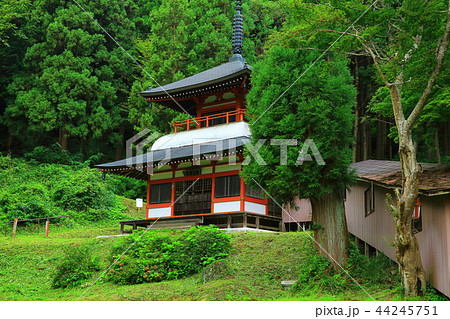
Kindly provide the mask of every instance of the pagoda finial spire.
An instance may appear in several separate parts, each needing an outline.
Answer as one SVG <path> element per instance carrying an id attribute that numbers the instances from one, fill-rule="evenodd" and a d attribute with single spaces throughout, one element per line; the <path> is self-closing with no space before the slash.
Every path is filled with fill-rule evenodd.
<path id="1" fill-rule="evenodd" d="M 236 0 L 236 13 L 233 20 L 233 37 L 232 46 L 233 56 L 229 60 L 230 62 L 238 60 L 244 62 L 246 60 L 242 57 L 243 47 L 243 17 L 241 13 L 242 7 L 242 0 Z"/>

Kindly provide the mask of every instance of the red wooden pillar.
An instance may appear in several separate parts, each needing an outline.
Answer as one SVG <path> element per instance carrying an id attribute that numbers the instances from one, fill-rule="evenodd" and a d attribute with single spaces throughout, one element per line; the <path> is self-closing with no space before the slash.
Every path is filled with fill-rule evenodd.
<path id="1" fill-rule="evenodd" d="M 146 210 L 146 215 L 145 213 L 147 220 L 149 217 L 148 215 L 150 203 L 150 186 L 151 176 L 150 174 L 146 175 L 148 176 L 147 189 L 147 193 Z"/>
<path id="2" fill-rule="evenodd" d="M 243 177 L 240 177 L 240 211 L 243 212 L 245 211 L 245 186 Z M 242 165 L 241 168 L 242 170 Z"/>
<path id="3" fill-rule="evenodd" d="M 174 216 L 175 197 L 175 181 L 174 181 L 176 173 L 175 169 L 176 169 L 178 165 L 176 164 L 171 164 L 172 172 L 172 179 L 171 196 L 171 216 Z"/>
<path id="4" fill-rule="evenodd" d="M 243 212 L 245 211 L 245 185 L 243 177 L 240 177 L 240 211 Z M 238 154 L 237 156 L 240 162 L 240 164 L 243 160 L 243 156 L 242 154 Z M 243 169 L 243 165 L 240 165 L 240 171 L 244 170 Z"/>
<path id="5" fill-rule="evenodd" d="M 212 177 L 211 196 L 211 213 L 214 213 L 214 209 L 215 191 L 215 169 L 217 161 L 211 161 L 212 165 Z"/>

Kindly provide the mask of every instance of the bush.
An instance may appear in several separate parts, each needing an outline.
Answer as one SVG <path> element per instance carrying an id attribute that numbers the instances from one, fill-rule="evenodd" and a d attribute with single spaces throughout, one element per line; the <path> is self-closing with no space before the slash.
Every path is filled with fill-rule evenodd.
<path id="1" fill-rule="evenodd" d="M 175 279 L 199 272 L 207 265 L 228 255 L 231 247 L 230 236 L 211 226 L 200 226 L 192 228 L 173 240 L 166 234 L 159 232 L 135 232 L 121 241 L 112 249 L 111 260 L 114 264 L 107 275 L 107 279 L 118 284 L 134 284 Z M 125 250 L 125 254 L 120 256 Z"/>
<path id="2" fill-rule="evenodd" d="M 134 199 L 135 198 L 141 198 L 146 196 L 147 192 L 147 182 L 144 180 L 140 180 L 123 176 L 107 174 L 105 180 L 105 181 L 109 188 L 114 194 L 128 198 Z"/>
<path id="3" fill-rule="evenodd" d="M 34 160 L 41 163 L 60 164 L 73 165 L 81 163 L 81 154 L 74 154 L 62 149 L 60 143 L 55 143 L 49 147 L 42 146 L 38 146 L 34 148 L 31 152 L 24 154 L 24 158 Z"/>
<path id="4" fill-rule="evenodd" d="M 63 288 L 76 286 L 81 284 L 91 277 L 94 271 L 100 271 L 100 266 L 98 260 L 92 257 L 92 252 L 88 247 L 84 246 L 80 247 L 72 248 L 66 251 L 64 260 L 56 266 L 56 271 L 53 277 L 52 286 L 54 288 Z"/>
<path id="5" fill-rule="evenodd" d="M 95 170 L 80 166 L 74 167 L 58 164 L 40 164 L 27 162 L 22 159 L 14 159 L 8 156 L 0 157 L 0 204 L 0 221 L 13 220 L 16 216 L 21 219 L 43 218 L 64 215 L 68 215 L 77 222 L 89 222 L 107 219 L 114 219 L 125 218 L 122 214 L 124 208 L 119 198 L 115 196 L 109 185 L 103 181 L 101 173 Z"/>
<path id="6" fill-rule="evenodd" d="M 388 284 L 392 286 L 396 285 L 401 281 L 398 273 L 398 266 L 391 260 L 382 254 L 375 256 L 369 258 L 362 254 L 360 252 L 352 240 L 350 243 L 348 270 L 353 277 L 361 279 L 366 283 L 379 284 Z"/>
<path id="7" fill-rule="evenodd" d="M 82 212 L 72 217 L 79 220 L 96 221 L 108 218 L 113 219 L 120 217 L 121 205 L 113 192 L 108 189 L 106 184 L 103 182 L 99 173 L 89 168 L 85 168 L 74 171 L 64 179 L 59 180 L 54 186 L 53 199 L 59 207 L 66 211 Z"/>
<path id="8" fill-rule="evenodd" d="M 177 255 L 175 256 L 179 270 L 182 274 L 187 275 L 198 272 L 205 266 L 228 255 L 231 248 L 231 236 L 212 226 L 198 226 L 192 228 L 184 233 L 181 237 L 176 249 Z"/>
<path id="9" fill-rule="evenodd" d="M 112 255 L 110 259 L 114 264 L 107 275 L 107 279 L 117 284 L 137 284 L 145 282 L 158 281 L 165 279 L 176 279 L 179 275 L 176 270 L 170 268 L 171 262 L 170 260 L 174 252 L 172 241 L 168 235 L 157 232 L 151 232 L 135 231 L 132 235 L 128 236 L 113 247 L 112 251 Z M 125 250 L 127 254 L 121 255 Z"/>
<path id="10" fill-rule="evenodd" d="M 343 291 L 346 285 L 346 275 L 331 268 L 331 262 L 323 256 L 319 255 L 312 242 L 313 241 L 308 241 L 305 245 L 304 251 L 305 259 L 303 263 L 304 267 L 299 271 L 297 283 L 294 286 L 292 290 L 306 294 L 317 292 L 337 293 Z"/>

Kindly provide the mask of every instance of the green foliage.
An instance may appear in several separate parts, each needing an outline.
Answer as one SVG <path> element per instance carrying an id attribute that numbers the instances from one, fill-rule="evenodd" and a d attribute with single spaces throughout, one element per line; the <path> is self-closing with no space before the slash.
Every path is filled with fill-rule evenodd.
<path id="1" fill-rule="evenodd" d="M 26 140 L 27 135 L 32 133 L 36 137 L 48 137 L 58 133 L 74 138 L 83 145 L 88 139 L 95 139 L 99 142 L 114 143 L 121 139 L 115 131 L 123 122 L 121 106 L 127 101 L 135 70 L 129 63 L 128 58 L 112 39 L 103 33 L 99 27 L 92 21 L 91 15 L 124 47 L 131 52 L 134 26 L 131 22 L 129 14 L 134 5 L 134 1 L 108 1 L 96 0 L 82 6 L 88 10 L 87 15 L 73 1 L 59 0 L 40 0 L 33 3 L 26 24 L 23 28 L 27 35 L 27 48 L 23 49 L 25 54 L 21 61 L 23 68 L 12 77 L 8 90 L 14 98 L 7 106 L 3 116 L 3 122 L 9 127 L 9 131 L 26 144 L 30 143 Z"/>
<path id="2" fill-rule="evenodd" d="M 359 281 L 366 283 L 382 285 L 383 284 L 393 287 L 398 286 L 400 282 L 397 265 L 391 260 L 382 254 L 375 256 L 367 257 L 360 253 L 360 252 L 352 240 L 349 251 L 349 262 L 348 269 L 349 273 Z"/>
<path id="3" fill-rule="evenodd" d="M 334 294 L 341 292 L 345 289 L 347 281 L 344 273 L 336 271 L 335 269 L 331 267 L 331 262 L 323 256 L 319 255 L 311 240 L 309 244 L 305 245 L 305 259 L 302 267 L 299 272 L 297 282 L 292 289 L 296 292 L 300 292 L 308 294 L 320 292 L 330 292 Z"/>
<path id="4" fill-rule="evenodd" d="M 64 260 L 57 265 L 55 274 L 53 275 L 52 286 L 54 288 L 65 288 L 79 286 L 92 276 L 93 272 L 100 270 L 100 265 L 98 259 L 93 257 L 91 249 L 87 246 L 81 246 L 79 247 L 74 247 L 66 250 Z"/>
<path id="5" fill-rule="evenodd" d="M 227 256 L 230 250 L 230 236 L 211 226 L 200 226 L 192 228 L 174 240 L 166 234 L 150 231 L 144 232 L 136 232 L 119 242 L 112 250 L 111 262 L 115 262 L 107 275 L 107 279 L 117 284 L 137 284 L 141 283 L 175 279 L 196 273 L 212 262 Z"/>
<path id="6" fill-rule="evenodd" d="M 29 4 L 30 4 L 29 0 L 12 0 L 8 1 L 0 1 L 0 45 L 8 45 L 8 41 L 11 35 L 17 35 L 17 21 L 25 16 L 28 9 Z"/>
<path id="7" fill-rule="evenodd" d="M 205 266 L 216 260 L 227 256 L 230 251 L 231 246 L 230 241 L 230 236 L 222 231 L 212 226 L 198 226 L 192 228 L 184 233 L 176 245 L 176 249 L 177 253 L 175 259 L 177 264 L 179 265 L 180 273 L 187 275 L 198 272 Z"/>
<path id="8" fill-rule="evenodd" d="M 253 146 L 259 139 L 295 139 L 299 145 L 287 147 L 287 165 L 280 165 L 280 146 L 271 145 L 268 141 L 258 150 L 267 165 L 260 165 L 254 160 L 244 167 L 244 177 L 249 184 L 253 184 L 253 178 L 270 193 L 278 197 L 284 202 L 288 202 L 296 198 L 319 198 L 332 190 L 341 191 L 352 181 L 352 174 L 349 168 L 352 155 L 350 147 L 352 143 L 352 110 L 356 93 L 345 60 L 333 56 L 331 61 L 320 60 L 309 69 L 317 54 L 278 46 L 268 51 L 260 62 L 255 65 L 252 75 L 252 88 L 247 96 L 248 114 L 254 118 L 251 122 Z M 312 139 L 326 165 L 321 165 L 316 161 L 312 149 L 306 150 L 313 160 L 298 164 L 299 153 L 307 139 Z M 297 79 L 295 85 L 278 100 L 276 99 Z"/>
<path id="9" fill-rule="evenodd" d="M 42 218 L 63 215 L 69 215 L 77 222 L 97 221 L 104 219 L 116 219 L 124 217 L 121 213 L 124 208 L 109 186 L 103 181 L 99 172 L 85 167 L 74 167 L 56 164 L 38 164 L 8 157 L 0 157 L 0 182 L 3 186 L 0 190 L 0 221 L 12 220 L 16 216 L 20 219 Z"/>
<path id="10" fill-rule="evenodd" d="M 73 154 L 66 150 L 62 150 L 60 143 L 56 143 L 49 147 L 41 146 L 35 147 L 31 152 L 24 154 L 24 158 L 37 161 L 43 163 L 72 165 L 81 163 L 81 154 Z"/>
<path id="11" fill-rule="evenodd" d="M 293 289 L 294 292 L 308 295 L 327 292 L 334 294 L 338 294 L 349 289 L 361 289 L 355 282 L 371 287 L 382 286 L 393 291 L 400 292 L 401 288 L 398 268 L 394 262 L 382 254 L 376 256 L 368 257 L 361 254 L 353 241 L 351 241 L 349 251 L 349 259 L 346 271 L 336 270 L 331 267 L 331 262 L 323 256 L 319 255 L 312 242 L 310 240 L 304 249 L 305 254 L 305 258 L 298 276 L 298 281 Z M 354 279 L 353 281 L 350 276 Z"/>
<path id="12" fill-rule="evenodd" d="M 117 195 L 132 199 L 139 198 L 146 198 L 147 190 L 147 184 L 145 180 L 140 180 L 123 176 L 115 175 L 110 174 L 105 176 L 105 181 L 109 189 Z"/>

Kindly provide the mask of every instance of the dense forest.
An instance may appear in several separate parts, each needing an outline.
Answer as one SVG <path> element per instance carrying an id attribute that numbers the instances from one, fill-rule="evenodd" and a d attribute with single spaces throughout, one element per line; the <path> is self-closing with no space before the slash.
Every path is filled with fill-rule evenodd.
<path id="1" fill-rule="evenodd" d="M 56 0 L 5 0 L 0 2 L 0 82 L 0 151 L 19 157 L 32 152 L 41 154 L 43 161 L 50 161 L 46 156 L 61 149 L 83 160 L 91 158 L 95 163 L 124 158 L 125 140 L 144 128 L 170 133 L 172 119 L 182 119 L 186 115 L 154 105 L 150 106 L 138 93 L 144 89 L 172 82 L 226 62 L 231 55 L 232 17 L 234 13 L 234 1 L 224 0 L 134 0 L 88 1 Z M 313 56 L 319 56 L 361 13 L 365 7 L 363 1 L 294 1 L 248 0 L 243 2 L 244 28 L 244 56 L 251 66 L 264 59 L 265 52 L 277 46 L 306 51 Z M 353 162 L 368 159 L 398 159 L 397 133 L 388 90 L 382 85 L 371 57 L 361 51 L 351 37 L 343 37 L 323 58 L 338 54 L 344 57 L 357 92 L 354 105 L 353 138 Z M 450 120 L 448 81 L 449 71 L 447 57 L 444 66 L 422 115 L 413 131 L 419 162 L 450 162 Z M 433 62 L 424 58 L 435 48 L 430 45 L 439 35 L 446 5 L 446 1 L 431 1 L 427 9 L 430 26 L 420 37 L 425 43 L 417 54 L 423 58 L 413 60 L 413 67 L 407 70 L 404 88 L 406 110 L 421 91 L 423 67 Z M 354 31 L 378 39 L 377 48 L 382 51 L 382 40 L 390 37 L 396 29 L 405 27 L 396 22 L 395 15 L 400 5 L 398 1 L 379 1 L 354 27 Z M 412 18 L 425 10 L 418 1 L 408 1 L 411 6 L 402 8 Z"/>

